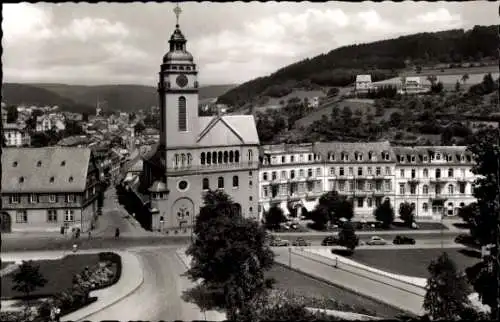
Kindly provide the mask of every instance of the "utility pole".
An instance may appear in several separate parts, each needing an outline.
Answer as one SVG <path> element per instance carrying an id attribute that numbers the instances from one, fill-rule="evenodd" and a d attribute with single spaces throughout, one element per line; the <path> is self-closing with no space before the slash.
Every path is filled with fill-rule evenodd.
<path id="1" fill-rule="evenodd" d="M 289 268 L 293 267 L 292 266 L 292 249 L 293 248 L 289 247 Z"/>

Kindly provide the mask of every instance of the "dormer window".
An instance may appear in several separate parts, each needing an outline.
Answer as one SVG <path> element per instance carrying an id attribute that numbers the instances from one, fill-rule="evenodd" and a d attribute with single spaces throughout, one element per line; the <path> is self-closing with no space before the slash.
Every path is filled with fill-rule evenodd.
<path id="1" fill-rule="evenodd" d="M 371 151 L 369 152 L 368 153 L 368 160 L 371 161 L 373 160 L 373 152 Z"/>
<path id="2" fill-rule="evenodd" d="M 50 183 L 54 183 L 55 178 L 53 176 L 51 177 L 50 178 Z"/>
<path id="3" fill-rule="evenodd" d="M 69 178 L 69 182 L 73 182 L 73 178 L 71 175 Z"/>
<path id="4" fill-rule="evenodd" d="M 426 155 L 423 156 L 423 161 L 426 162 L 428 162 L 428 156 Z"/>
<path id="5" fill-rule="evenodd" d="M 403 155 L 399 155 L 398 157 L 400 162 L 403 163 L 404 163 L 404 156 Z"/>
<path id="6" fill-rule="evenodd" d="M 37 167 L 41 167 L 42 163 L 43 162 L 39 161 L 37 163 Z"/>
<path id="7" fill-rule="evenodd" d="M 417 156 L 413 155 L 411 157 L 411 162 L 416 162 L 416 157 Z"/>
<path id="8" fill-rule="evenodd" d="M 13 163 L 13 167 L 17 167 L 18 163 L 19 162 L 15 161 Z"/>
<path id="9" fill-rule="evenodd" d="M 65 166 L 66 165 L 66 161 L 63 160 L 61 163 L 61 166 Z"/>
<path id="10" fill-rule="evenodd" d="M 22 175 L 19 179 L 19 183 L 23 183 L 24 182 L 24 178 Z"/>
<path id="11" fill-rule="evenodd" d="M 344 161 L 348 161 L 349 159 L 347 153 L 343 152 L 341 154 L 341 160 Z"/>
<path id="12" fill-rule="evenodd" d="M 453 157 L 451 154 L 447 156 L 447 158 L 448 162 L 452 162 L 453 161 Z"/>
<path id="13" fill-rule="evenodd" d="M 440 160 L 441 158 L 441 154 L 437 153 L 436 156 L 436 160 Z"/>
<path id="14" fill-rule="evenodd" d="M 463 155 L 461 155 L 460 159 L 463 163 L 465 160 L 465 156 Z"/>

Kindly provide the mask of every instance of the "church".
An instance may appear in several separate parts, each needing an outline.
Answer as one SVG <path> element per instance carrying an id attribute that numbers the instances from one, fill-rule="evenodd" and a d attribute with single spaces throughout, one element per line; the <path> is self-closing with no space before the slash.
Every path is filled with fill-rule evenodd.
<path id="1" fill-rule="evenodd" d="M 259 139 L 253 115 L 230 115 L 198 116 L 198 70 L 192 55 L 187 50 L 186 45 L 187 41 L 180 29 L 179 22 L 180 7 L 173 9 L 177 17 L 177 23 L 169 41 L 169 51 L 164 55 L 159 74 L 158 91 L 161 120 L 160 138 L 158 143 L 143 159 L 143 170 L 141 178 L 141 189 L 149 195 L 152 211 L 151 230 L 166 232 L 181 229 L 189 229 L 193 226 L 195 218 L 203 204 L 203 194 L 210 190 L 222 190 L 232 198 L 243 215 L 250 218 L 258 219 L 259 185 Z"/>

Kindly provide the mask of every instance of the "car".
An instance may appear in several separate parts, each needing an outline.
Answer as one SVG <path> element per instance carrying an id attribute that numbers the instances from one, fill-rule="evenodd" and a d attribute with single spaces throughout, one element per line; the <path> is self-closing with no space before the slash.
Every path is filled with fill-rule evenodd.
<path id="1" fill-rule="evenodd" d="M 386 245 L 387 243 L 383 238 L 376 236 L 372 236 L 370 240 L 365 243 L 368 245 Z"/>
<path id="2" fill-rule="evenodd" d="M 414 245 L 415 243 L 415 239 L 406 236 L 402 236 L 398 235 L 394 238 L 393 243 L 394 244 L 400 245 L 403 244 L 407 244 Z"/>
<path id="3" fill-rule="evenodd" d="M 306 241 L 304 238 L 300 237 L 298 238 L 293 242 L 293 246 L 310 246 L 311 244 L 311 243 Z"/>
<path id="4" fill-rule="evenodd" d="M 287 240 L 279 238 L 273 238 L 270 242 L 270 246 L 275 247 L 285 247 L 290 246 L 290 242 Z"/>
<path id="5" fill-rule="evenodd" d="M 321 245 L 323 246 L 327 246 L 338 245 L 338 238 L 334 236 L 328 236 L 322 241 Z"/>

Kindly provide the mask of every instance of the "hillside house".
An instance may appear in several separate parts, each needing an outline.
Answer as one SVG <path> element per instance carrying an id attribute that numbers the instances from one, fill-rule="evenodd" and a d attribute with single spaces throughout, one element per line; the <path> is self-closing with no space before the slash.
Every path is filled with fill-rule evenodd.
<path id="1" fill-rule="evenodd" d="M 319 98 L 321 97 L 313 97 L 308 99 L 308 107 L 311 108 L 318 108 L 320 104 L 321 99 Z"/>
<path id="2" fill-rule="evenodd" d="M 422 85 L 420 77 L 406 77 L 405 82 L 403 87 L 403 91 L 407 94 L 417 94 L 426 91 Z"/>
<path id="3" fill-rule="evenodd" d="M 356 93 L 366 93 L 372 88 L 372 84 L 371 75 L 357 75 L 356 77 L 355 90 Z"/>
<path id="4" fill-rule="evenodd" d="M 39 132 L 44 132 L 49 130 L 54 129 L 58 132 L 66 129 L 66 119 L 64 115 L 60 113 L 52 113 L 48 114 L 45 114 L 37 117 L 36 124 L 36 131 Z"/>

